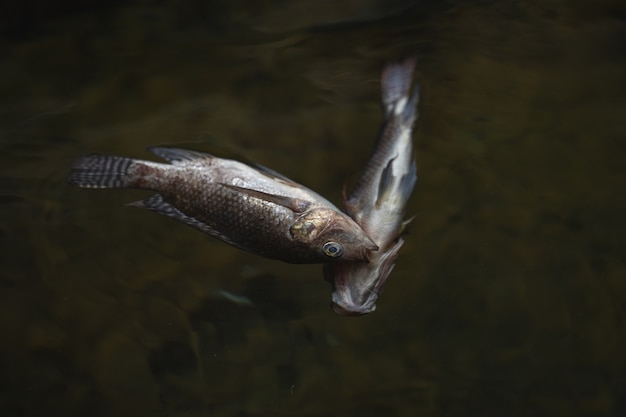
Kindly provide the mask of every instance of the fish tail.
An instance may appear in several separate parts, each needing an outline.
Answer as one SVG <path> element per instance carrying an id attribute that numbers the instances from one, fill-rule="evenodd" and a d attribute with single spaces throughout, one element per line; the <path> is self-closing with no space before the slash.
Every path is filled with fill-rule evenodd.
<path id="1" fill-rule="evenodd" d="M 124 188 L 133 186 L 133 179 L 130 172 L 132 167 L 140 161 L 128 158 L 93 154 L 82 157 L 75 162 L 68 178 L 69 183 L 85 188 Z"/>
<path id="2" fill-rule="evenodd" d="M 402 116 L 406 119 L 411 122 L 417 117 L 416 112 L 417 103 L 419 96 L 419 89 L 416 87 L 411 95 L 411 87 L 413 75 L 416 64 L 416 57 L 411 57 L 402 61 L 394 63 L 388 64 L 383 71 L 381 82 L 382 92 L 382 98 L 385 114 Z"/>

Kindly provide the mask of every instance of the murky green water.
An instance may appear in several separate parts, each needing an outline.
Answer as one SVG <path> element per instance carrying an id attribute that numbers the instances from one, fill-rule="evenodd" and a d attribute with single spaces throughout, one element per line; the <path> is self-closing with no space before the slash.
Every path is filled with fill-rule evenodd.
<path id="1" fill-rule="evenodd" d="M 423 3 L 404 12 L 402 1 L 346 3 L 264 2 L 253 7 L 217 1 L 197 9 L 171 1 L 158 6 L 145 2 L 51 19 L 41 32 L 26 39 L 7 36 L 0 41 L 0 242 L 0 414 L 4 416 L 417 416 L 620 416 L 626 414 L 626 192 L 626 8 L 618 1 L 501 1 Z M 282 172 L 340 203 L 343 181 L 356 175 L 370 151 L 380 121 L 378 76 L 383 63 L 413 50 L 420 55 L 418 79 L 424 90 L 415 138 L 420 178 L 408 211 L 416 216 L 398 263 L 374 314 L 357 319 L 334 316 L 328 305 L 330 290 L 318 266 L 288 265 L 243 253 L 160 216 L 121 206 L 147 195 L 133 190 L 77 190 L 64 184 L 72 159 L 93 151 L 148 158 L 145 147 L 162 143 L 204 149 L 224 148 Z M 245 297 L 250 302 L 234 303 L 222 291 Z"/>

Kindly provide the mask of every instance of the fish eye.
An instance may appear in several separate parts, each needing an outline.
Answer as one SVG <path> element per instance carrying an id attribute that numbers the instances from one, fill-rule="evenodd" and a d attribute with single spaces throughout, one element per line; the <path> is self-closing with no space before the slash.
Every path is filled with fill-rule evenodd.
<path id="1" fill-rule="evenodd" d="M 323 253 L 327 256 L 331 258 L 338 258 L 342 256 L 343 254 L 343 246 L 340 244 L 336 242 L 329 241 L 324 244 L 322 248 Z"/>

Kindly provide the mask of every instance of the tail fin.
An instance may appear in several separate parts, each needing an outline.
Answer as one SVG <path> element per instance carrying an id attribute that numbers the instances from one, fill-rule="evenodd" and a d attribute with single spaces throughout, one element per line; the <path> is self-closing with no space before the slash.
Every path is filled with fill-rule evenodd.
<path id="1" fill-rule="evenodd" d="M 414 90 L 413 94 L 409 97 L 411 90 L 412 79 L 416 64 L 416 57 L 411 57 L 402 61 L 389 64 L 384 68 L 381 81 L 382 87 L 382 99 L 384 110 L 386 115 L 402 115 L 408 119 L 416 117 L 415 113 L 419 92 L 417 86 Z"/>
<path id="2" fill-rule="evenodd" d="M 130 186 L 130 179 L 129 170 L 136 161 L 129 158 L 118 157 L 93 154 L 82 157 L 75 162 L 68 178 L 69 183 L 85 188 L 122 188 Z"/>

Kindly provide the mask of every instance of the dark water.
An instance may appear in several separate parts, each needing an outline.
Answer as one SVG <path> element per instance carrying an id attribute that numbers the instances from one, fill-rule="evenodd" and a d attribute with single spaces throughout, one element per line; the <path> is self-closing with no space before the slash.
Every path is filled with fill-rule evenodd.
<path id="1" fill-rule="evenodd" d="M 2 21 L 0 72 L 0 263 L 0 416 L 626 416 L 626 8 L 621 1 L 513 1 L 425 2 L 406 10 L 406 2 L 371 2 L 262 2 L 250 7 L 238 2 L 149 2 L 108 5 L 95 1 L 80 10 L 37 2 L 30 16 L 16 7 Z M 419 53 L 418 79 L 424 90 L 415 138 L 420 178 L 408 211 L 416 216 L 398 263 L 374 314 L 357 319 L 335 316 L 328 306 L 330 289 L 322 279 L 320 266 L 292 266 L 243 253 L 154 214 L 121 207 L 146 193 L 124 190 L 89 191 L 70 188 L 63 182 L 73 158 L 93 151 L 148 158 L 144 148 L 161 143 L 202 149 L 225 148 L 291 176 L 339 202 L 344 180 L 355 176 L 367 157 L 380 122 L 378 76 L 384 62 L 410 52 Z M 237 303 L 223 292 L 247 298 Z"/>

